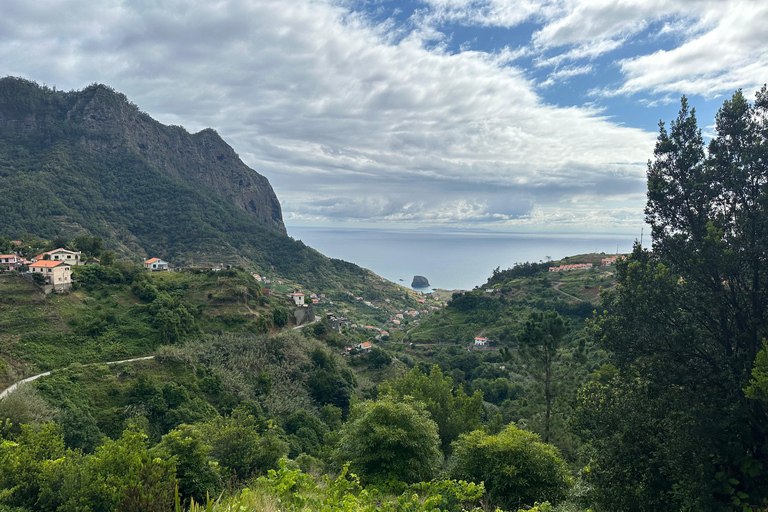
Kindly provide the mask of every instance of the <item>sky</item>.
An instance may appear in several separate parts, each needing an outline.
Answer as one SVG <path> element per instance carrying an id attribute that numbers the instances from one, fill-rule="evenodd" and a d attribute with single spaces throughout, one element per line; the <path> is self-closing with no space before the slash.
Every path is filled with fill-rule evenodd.
<path id="1" fill-rule="evenodd" d="M 676 116 L 681 95 L 687 95 L 705 135 L 712 136 L 716 109 L 740 87 L 750 97 L 768 78 L 768 1 L 636 0 L 273 0 L 190 1 L 168 0 L 4 0 L 0 20 L 0 76 L 19 76 L 62 90 L 80 89 L 95 82 L 111 85 L 161 123 L 182 125 L 192 133 L 211 126 L 233 147 L 245 163 L 269 179 L 281 201 L 286 226 L 493 231 L 525 233 L 638 233 L 643 225 L 646 162 L 652 157 L 659 119 L 668 122 Z"/>

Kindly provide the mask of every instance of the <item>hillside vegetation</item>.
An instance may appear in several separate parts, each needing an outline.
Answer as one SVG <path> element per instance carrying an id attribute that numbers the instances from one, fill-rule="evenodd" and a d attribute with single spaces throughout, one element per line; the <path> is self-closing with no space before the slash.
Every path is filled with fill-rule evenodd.
<path id="1" fill-rule="evenodd" d="M 653 252 L 639 244 L 611 267 L 580 266 L 549 273 L 549 265 L 595 263 L 604 255 L 583 255 L 552 263 L 528 263 L 493 272 L 484 286 L 454 296 L 444 309 L 429 296 L 387 296 L 388 284 L 364 270 L 349 282 L 361 295 L 337 285 L 323 299 L 388 328 L 344 322 L 337 331 L 326 320 L 291 329 L 287 292 L 299 282 L 287 280 L 269 297 L 247 268 L 153 274 L 106 251 L 102 265 L 76 269 L 77 287 L 70 293 L 44 297 L 19 272 L 0 278 L 3 374 L 8 382 L 13 372 L 63 366 L 0 400 L 0 509 L 14 512 L 143 510 L 238 511 L 486 511 L 585 512 L 679 510 L 751 512 L 768 509 L 768 288 L 768 90 L 763 87 L 752 104 L 738 91 L 717 114 L 716 134 L 705 153 L 702 135 L 685 99 L 668 132 L 663 123 L 648 174 L 647 220 L 653 229 Z M 86 362 L 149 350 L 155 359 L 111 365 Z M 24 251 L 40 243 L 30 239 L 21 244 Z"/>
<path id="2" fill-rule="evenodd" d="M 344 288 L 373 277 L 371 273 L 352 264 L 328 258 L 286 235 L 279 203 L 267 179 L 243 164 L 235 152 L 211 128 L 192 135 L 179 126 L 164 126 L 143 113 L 123 95 L 104 85 L 94 84 L 80 91 L 59 92 L 23 79 L 8 77 L 0 79 L 0 219 L 0 234 L 17 240 L 29 234 L 51 240 L 59 235 L 69 240 L 82 235 L 100 236 L 106 248 L 137 262 L 156 255 L 176 265 L 241 265 L 265 275 L 282 277 L 319 289 Z"/>

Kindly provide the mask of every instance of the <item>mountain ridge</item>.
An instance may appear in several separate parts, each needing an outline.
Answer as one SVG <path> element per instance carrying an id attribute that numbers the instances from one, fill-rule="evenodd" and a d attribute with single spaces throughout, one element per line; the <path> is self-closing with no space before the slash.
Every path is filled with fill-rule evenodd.
<path id="1" fill-rule="evenodd" d="M 286 233 L 279 202 L 267 179 L 244 164 L 232 148 L 211 128 L 192 134 L 181 127 L 163 125 L 143 112 L 124 95 L 103 84 L 93 84 L 80 91 L 61 92 L 43 87 L 23 79 L 7 77 L 0 79 L 0 135 L 18 140 L 47 138 L 51 143 L 77 136 L 77 145 L 93 154 L 114 156 L 134 152 L 159 171 L 186 182 L 201 184 L 274 229 Z M 28 101 L 18 101 L 26 96 Z"/>

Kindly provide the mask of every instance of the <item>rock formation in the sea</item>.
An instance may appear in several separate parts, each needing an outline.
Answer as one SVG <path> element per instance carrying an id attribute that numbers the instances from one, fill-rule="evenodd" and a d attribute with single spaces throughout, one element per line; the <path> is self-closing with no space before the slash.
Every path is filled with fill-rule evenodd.
<path id="1" fill-rule="evenodd" d="M 428 279 L 426 277 L 416 275 L 418 276 L 414 276 L 411 286 L 414 288 L 425 288 L 430 286 Z"/>

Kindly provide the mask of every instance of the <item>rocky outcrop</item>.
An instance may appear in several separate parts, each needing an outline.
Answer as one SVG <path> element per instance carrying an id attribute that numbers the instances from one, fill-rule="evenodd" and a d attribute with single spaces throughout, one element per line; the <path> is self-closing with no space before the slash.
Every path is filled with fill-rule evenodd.
<path id="1" fill-rule="evenodd" d="M 206 129 L 192 135 L 182 127 L 163 125 L 141 111 L 123 95 L 104 85 L 92 85 L 81 91 L 62 92 L 53 90 L 22 79 L 8 77 L 0 79 L 0 135 L 36 138 L 74 140 L 89 152 L 109 157 L 128 154 L 137 155 L 150 164 L 159 172 L 191 184 L 200 185 L 258 219 L 270 228 L 285 232 L 280 204 L 270 184 L 266 178 L 244 164 L 233 149 L 212 129 Z"/>
<path id="2" fill-rule="evenodd" d="M 430 286 L 428 279 L 426 277 L 417 275 L 413 277 L 413 280 L 411 286 L 413 288 L 426 288 Z"/>

